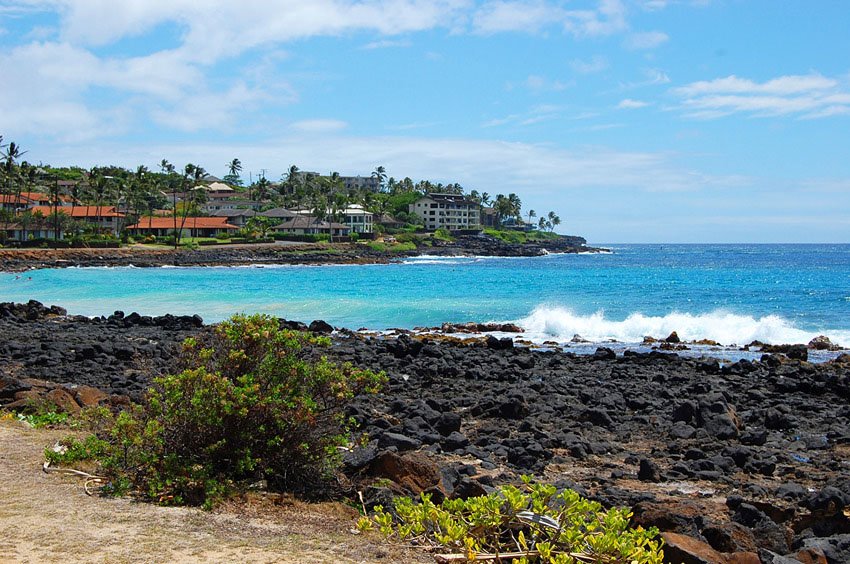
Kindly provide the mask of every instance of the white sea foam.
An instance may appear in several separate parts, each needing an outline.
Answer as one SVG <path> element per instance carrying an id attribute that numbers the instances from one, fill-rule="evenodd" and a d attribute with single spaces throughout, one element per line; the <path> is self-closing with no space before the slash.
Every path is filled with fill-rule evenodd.
<path id="1" fill-rule="evenodd" d="M 832 342 L 845 347 L 850 346 L 850 330 L 835 330 L 807 331 L 794 326 L 791 322 L 779 316 L 771 315 L 758 318 L 726 312 L 720 310 L 705 314 L 673 313 L 662 316 L 651 316 L 635 313 L 622 320 L 607 319 L 602 311 L 589 315 L 578 315 L 563 307 L 537 306 L 528 317 L 514 321 L 526 330 L 524 337 L 534 341 L 552 340 L 560 342 L 568 342 L 576 335 L 593 342 L 612 340 L 628 343 L 639 343 L 646 336 L 665 338 L 675 330 L 680 338 L 687 341 L 709 339 L 725 345 L 743 345 L 757 340 L 768 344 L 806 343 L 818 335 L 826 335 Z"/>

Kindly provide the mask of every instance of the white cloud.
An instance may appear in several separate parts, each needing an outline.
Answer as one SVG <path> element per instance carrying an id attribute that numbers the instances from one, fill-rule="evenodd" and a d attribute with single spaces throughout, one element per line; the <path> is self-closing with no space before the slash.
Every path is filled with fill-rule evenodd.
<path id="1" fill-rule="evenodd" d="M 618 109 L 637 109 L 645 107 L 651 105 L 648 102 L 630 99 L 627 98 L 621 101 L 617 106 Z"/>
<path id="2" fill-rule="evenodd" d="M 672 90 L 673 94 L 681 98 L 680 108 L 690 117 L 712 119 L 738 113 L 743 113 L 758 117 L 793 115 L 811 119 L 850 114 L 850 92 L 836 80 L 817 74 L 783 76 L 760 83 L 733 75 L 709 81 L 699 81 Z"/>
<path id="3" fill-rule="evenodd" d="M 524 82 L 525 87 L 533 92 L 556 91 L 562 91 L 568 88 L 570 85 L 557 80 L 551 80 L 538 75 L 530 75 Z"/>
<path id="4" fill-rule="evenodd" d="M 544 0 L 494 0 L 486 2 L 472 15 L 472 29 L 478 33 L 489 34 L 512 31 L 517 31 L 534 33 L 553 25 L 559 25 L 567 32 L 577 37 L 590 37 L 605 36 L 625 31 L 628 27 L 626 20 L 626 10 L 621 0 L 599 0 L 593 9 L 564 9 L 562 2 L 548 2 Z"/>
<path id="5" fill-rule="evenodd" d="M 711 176 L 679 166 L 673 154 L 618 151 L 600 147 L 565 150 L 546 145 L 486 140 L 445 138 L 424 138 L 400 136 L 360 137 L 333 134 L 320 136 L 298 133 L 278 139 L 268 139 L 253 143 L 164 144 L 115 147 L 95 144 L 84 146 L 64 145 L 53 154 L 38 155 L 47 162 L 89 165 L 102 164 L 97 156 L 109 153 L 116 165 L 135 166 L 146 159 L 153 165 L 164 157 L 176 163 L 193 162 L 209 167 L 209 163 L 226 163 L 235 155 L 244 155 L 243 162 L 246 169 L 269 168 L 271 177 L 283 173 L 286 167 L 293 163 L 306 170 L 337 170 L 343 162 L 348 169 L 339 172 L 360 173 L 373 169 L 377 162 L 383 164 L 391 174 L 396 173 L 418 179 L 459 182 L 470 189 L 486 185 L 491 193 L 511 186 L 522 187 L 526 194 L 548 195 L 565 190 L 590 191 L 603 188 L 625 188 L 647 192 L 695 190 L 741 183 L 739 179 Z"/>
<path id="6" fill-rule="evenodd" d="M 624 43 L 627 48 L 634 50 L 644 50 L 653 49 L 659 46 L 669 40 L 669 36 L 663 32 L 655 31 L 650 32 L 634 33 L 627 37 Z"/>
<path id="7" fill-rule="evenodd" d="M 389 48 L 404 48 L 412 46 L 412 42 L 408 40 L 381 40 L 370 42 L 360 47 L 365 50 L 371 50 Z"/>
<path id="8" fill-rule="evenodd" d="M 559 8 L 553 6 L 542 0 L 499 0 L 486 3 L 474 14 L 472 24 L 475 31 L 480 33 L 489 34 L 510 31 L 536 32 L 541 28 L 563 18 L 563 11 Z"/>
<path id="9" fill-rule="evenodd" d="M 314 119 L 312 120 L 304 120 L 292 123 L 290 127 L 295 130 L 307 133 L 323 133 L 336 132 L 345 129 L 348 125 L 346 122 L 338 120 L 328 119 Z"/>
<path id="10" fill-rule="evenodd" d="M 530 108 L 528 112 L 517 114 L 513 114 L 500 118 L 491 119 L 483 123 L 482 127 L 488 128 L 506 125 L 513 125 L 526 126 L 554 120 L 560 118 L 561 107 L 549 104 L 542 104 Z"/>
<path id="11" fill-rule="evenodd" d="M 600 55 L 595 55 L 588 60 L 573 59 L 569 64 L 571 68 L 576 72 L 583 74 L 591 74 L 600 72 L 608 68 L 609 64 L 606 58 Z"/>

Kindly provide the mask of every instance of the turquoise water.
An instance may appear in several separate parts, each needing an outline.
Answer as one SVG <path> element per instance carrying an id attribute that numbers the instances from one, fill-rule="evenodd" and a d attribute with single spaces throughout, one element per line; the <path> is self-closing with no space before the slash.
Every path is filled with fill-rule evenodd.
<path id="1" fill-rule="evenodd" d="M 76 315 L 106 315 L 117 309 L 148 314 L 200 314 L 207 321 L 218 321 L 238 312 L 265 312 L 295 320 L 323 319 L 338 327 L 379 329 L 438 325 L 446 321 L 518 321 L 532 339 L 567 341 L 576 334 L 593 341 L 639 342 L 645 334 L 662 338 L 675 329 L 683 339 L 709 338 L 725 344 L 744 344 L 756 339 L 773 343 L 804 342 L 821 333 L 846 346 L 850 346 L 850 245 L 613 245 L 613 254 L 552 255 L 534 258 L 417 258 L 390 265 L 342 266 L 281 266 L 218 268 L 79 268 L 32 271 L 23 275 L 0 273 L 0 301 L 25 301 L 31 299 L 63 306 Z"/>

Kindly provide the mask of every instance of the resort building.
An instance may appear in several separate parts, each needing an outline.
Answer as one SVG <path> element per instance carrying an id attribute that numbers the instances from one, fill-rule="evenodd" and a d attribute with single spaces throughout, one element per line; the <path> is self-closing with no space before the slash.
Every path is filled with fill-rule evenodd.
<path id="1" fill-rule="evenodd" d="M 4 194 L 0 195 L 0 208 L 10 211 L 20 211 L 37 206 L 52 206 L 56 203 L 60 207 L 71 206 L 76 203 L 72 197 L 62 194 L 58 194 L 58 201 L 54 202 L 54 198 L 48 194 L 37 192 L 22 192 L 19 194 Z"/>
<path id="2" fill-rule="evenodd" d="M 239 195 L 239 193 L 228 185 L 221 182 L 211 182 L 213 183 L 202 186 L 206 193 L 207 199 L 207 203 L 219 202 L 231 199 L 235 196 Z"/>
<path id="3" fill-rule="evenodd" d="M 260 202 L 251 200 L 240 200 L 228 199 L 224 200 L 218 199 L 216 200 L 211 200 L 202 204 L 200 207 L 204 213 L 209 213 L 226 210 L 240 210 L 245 209 L 254 210 L 258 210 L 264 205 Z"/>
<path id="4" fill-rule="evenodd" d="M 373 233 L 373 228 L 374 214 L 368 211 L 361 205 L 357 204 L 349 205 L 343 212 L 344 216 L 343 222 L 348 226 L 350 232 L 359 233 Z"/>
<path id="5" fill-rule="evenodd" d="M 333 222 L 321 221 L 314 217 L 307 215 L 297 215 L 293 217 L 287 218 L 280 224 L 273 228 L 276 232 L 298 235 L 323 234 L 334 236 L 345 236 L 349 235 L 350 231 L 348 226 L 343 224 Z"/>
<path id="6" fill-rule="evenodd" d="M 351 232 L 362 233 L 374 233 L 374 214 L 366 210 L 362 205 L 356 204 L 352 204 L 343 210 L 339 210 L 339 218 L 348 227 Z M 294 214 L 304 216 L 309 216 L 313 213 L 312 209 L 305 207 L 299 207 L 288 210 Z M 325 212 L 328 217 L 332 215 L 332 209 Z"/>
<path id="7" fill-rule="evenodd" d="M 59 213 L 67 216 L 72 219 L 85 222 L 96 226 L 101 230 L 117 235 L 122 227 L 121 222 L 127 215 L 118 211 L 115 206 L 60 206 L 56 208 L 52 206 L 35 206 L 29 209 L 34 214 L 40 214 L 45 217 L 49 217 L 55 210 Z"/>
<path id="8" fill-rule="evenodd" d="M 283 220 L 292 218 L 298 216 L 299 214 L 295 212 L 281 207 L 279 207 L 260 212 L 256 215 Z"/>
<path id="9" fill-rule="evenodd" d="M 229 224 L 226 217 L 188 217 L 184 220 L 180 217 L 176 218 L 176 230 L 174 217 L 143 217 L 137 223 L 126 228 L 130 233 L 136 235 L 151 235 L 159 237 L 170 235 L 179 230 L 182 237 L 214 237 L 224 234 L 230 234 L 240 229 L 235 225 Z"/>
<path id="10" fill-rule="evenodd" d="M 11 241 L 26 241 L 36 239 L 53 239 L 55 236 L 55 231 L 53 227 L 46 224 L 44 219 L 32 225 L 27 225 L 20 223 L 0 224 L 0 240 Z M 64 239 L 64 232 L 60 230 L 59 238 Z"/>
<path id="11" fill-rule="evenodd" d="M 227 223 L 240 227 L 244 227 L 247 223 L 249 219 L 259 214 L 251 209 L 224 209 L 209 213 L 210 216 L 214 217 L 225 218 Z"/>
<path id="12" fill-rule="evenodd" d="M 480 229 L 480 205 L 476 202 L 468 199 L 462 195 L 432 193 L 424 196 L 409 205 L 409 212 L 418 216 L 423 222 L 426 229 L 431 230 L 442 228 L 450 231 L 473 230 Z"/>

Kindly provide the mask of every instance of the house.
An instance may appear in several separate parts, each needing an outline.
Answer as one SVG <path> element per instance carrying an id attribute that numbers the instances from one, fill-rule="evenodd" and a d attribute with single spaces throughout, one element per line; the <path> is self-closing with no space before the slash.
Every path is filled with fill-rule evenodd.
<path id="1" fill-rule="evenodd" d="M 203 203 L 200 207 L 202 211 L 206 213 L 210 213 L 225 210 L 236 210 L 243 209 L 258 210 L 264 205 L 260 202 L 251 200 L 217 199 Z"/>
<path id="2" fill-rule="evenodd" d="M 279 207 L 260 212 L 258 212 L 258 215 L 282 220 L 291 218 L 295 217 L 300 214 L 293 211 L 289 210 L 285 208 Z"/>
<path id="3" fill-rule="evenodd" d="M 374 214 L 366 210 L 362 205 L 356 204 L 352 204 L 343 210 L 339 210 L 340 218 L 348 227 L 350 232 L 363 233 L 373 233 Z M 312 215 L 313 210 L 304 206 L 288 210 L 296 215 L 308 216 Z M 330 217 L 332 210 L 328 209 L 325 214 Z"/>
<path id="4" fill-rule="evenodd" d="M 499 227 L 500 223 L 499 222 L 498 214 L 494 207 L 482 207 L 480 211 L 480 219 L 482 227 L 489 228 L 494 228 Z"/>
<path id="5" fill-rule="evenodd" d="M 54 201 L 54 196 L 46 193 L 38 192 L 20 192 L 21 197 L 29 200 L 33 202 L 33 205 L 40 206 L 53 206 L 55 202 L 59 206 L 70 206 L 80 204 L 72 197 L 65 194 L 59 194 L 55 199 L 59 201 Z"/>
<path id="6" fill-rule="evenodd" d="M 353 204 L 341 211 L 344 215 L 343 221 L 348 227 L 350 232 L 359 233 L 373 233 L 373 228 L 374 214 L 366 210 L 362 205 L 357 204 Z"/>
<path id="7" fill-rule="evenodd" d="M 126 217 L 125 214 L 117 211 L 115 206 L 59 206 L 55 210 L 59 213 L 67 216 L 75 220 L 82 221 L 96 226 L 101 230 L 109 232 L 117 236 L 122 227 L 121 222 Z M 48 217 L 54 212 L 54 206 L 35 206 L 29 209 L 34 214 L 39 213 L 45 217 Z"/>
<path id="8" fill-rule="evenodd" d="M 174 217 L 145 217 L 140 219 L 138 223 L 127 227 L 128 231 L 135 235 L 151 235 L 159 237 L 172 234 L 179 229 L 182 237 L 215 237 L 221 234 L 228 234 L 236 231 L 240 228 L 229 223 L 226 217 L 188 217 L 184 220 L 180 217 L 176 217 L 176 230 Z"/>
<path id="9" fill-rule="evenodd" d="M 468 199 L 462 195 L 452 194 L 431 193 L 424 196 L 409 205 L 409 212 L 420 217 L 426 229 L 433 230 L 442 228 L 452 231 L 480 229 L 480 205 L 476 202 Z"/>
<path id="10" fill-rule="evenodd" d="M 237 196 L 239 193 L 228 185 L 221 182 L 212 182 L 212 183 L 201 186 L 205 190 L 208 202 L 227 200 Z"/>
<path id="11" fill-rule="evenodd" d="M 2 194 L 0 197 L 0 209 L 15 212 L 29 208 L 36 204 L 31 200 L 21 196 L 6 194 Z"/>
<path id="12" fill-rule="evenodd" d="M 391 229 L 399 229 L 404 227 L 405 223 L 388 214 L 384 214 L 375 220 L 375 224 L 376 223 L 386 228 Z"/>
<path id="13" fill-rule="evenodd" d="M 349 234 L 350 230 L 348 226 L 343 224 L 333 222 L 321 221 L 314 217 L 306 215 L 296 215 L 296 216 L 284 219 L 284 221 L 272 229 L 278 232 L 298 235 L 321 234 L 328 234 L 334 236 L 345 236 Z"/>
<path id="14" fill-rule="evenodd" d="M 25 226 L 21 224 L 17 223 L 4 224 L 0 223 L 0 240 L 11 241 L 24 241 L 34 239 L 53 239 L 55 235 L 54 227 L 47 225 L 43 220 L 30 226 Z M 63 238 L 63 234 L 60 230 L 60 239 Z"/>
<path id="15" fill-rule="evenodd" d="M 216 211 L 208 213 L 212 217 L 222 217 L 226 219 L 227 223 L 237 226 L 241 228 L 245 226 L 250 218 L 251 218 L 259 214 L 251 209 L 224 209 Z"/>

